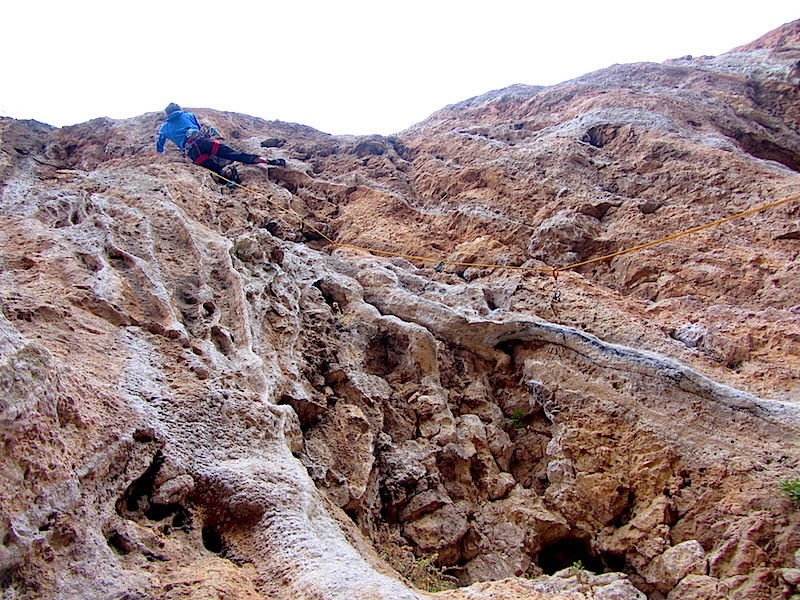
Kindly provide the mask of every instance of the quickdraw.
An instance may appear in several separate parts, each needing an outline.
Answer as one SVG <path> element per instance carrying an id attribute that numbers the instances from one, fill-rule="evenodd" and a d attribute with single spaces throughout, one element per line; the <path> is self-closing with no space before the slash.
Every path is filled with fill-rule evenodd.
<path id="1" fill-rule="evenodd" d="M 558 284 L 558 269 L 553 267 L 552 273 L 554 280 L 555 285 L 555 289 L 553 297 L 552 302 L 561 302 L 561 297 L 560 290 Z"/>
<path id="2" fill-rule="evenodd" d="M 442 272 L 445 262 L 443 258 L 437 265 L 434 270 L 434 272 L 429 279 L 421 288 L 419 291 L 420 294 L 424 293 L 433 280 L 434 276 L 438 273 Z"/>

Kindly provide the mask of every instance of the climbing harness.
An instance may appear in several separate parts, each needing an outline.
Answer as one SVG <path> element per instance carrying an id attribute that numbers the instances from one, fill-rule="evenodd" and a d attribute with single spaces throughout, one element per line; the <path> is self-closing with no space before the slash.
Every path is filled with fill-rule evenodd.
<path id="1" fill-rule="evenodd" d="M 201 165 L 212 156 L 216 156 L 219 150 L 220 144 L 219 140 L 213 140 L 211 149 L 210 149 L 209 153 L 200 154 L 200 149 L 198 143 L 201 139 L 209 139 L 207 138 L 195 138 L 191 143 L 190 147 L 194 147 L 198 153 L 198 157 L 193 160 L 194 164 Z"/>
<path id="2" fill-rule="evenodd" d="M 207 161 L 213 157 L 217 157 L 221 144 L 218 139 L 212 139 L 216 137 L 224 139 L 215 128 L 206 125 L 202 125 L 200 131 L 188 132 L 194 134 L 187 138 L 183 152 L 191 159 L 191 153 L 196 153 L 197 157 L 193 160 L 194 164 L 201 166 Z M 225 174 L 226 187 L 233 189 L 237 183 L 242 183 L 237 170 L 233 165 L 226 166 L 217 158 L 216 163 L 221 172 Z M 210 142 L 212 147 L 206 152 L 202 152 L 198 143 L 202 141 Z M 222 176 L 215 173 L 218 178 Z"/>

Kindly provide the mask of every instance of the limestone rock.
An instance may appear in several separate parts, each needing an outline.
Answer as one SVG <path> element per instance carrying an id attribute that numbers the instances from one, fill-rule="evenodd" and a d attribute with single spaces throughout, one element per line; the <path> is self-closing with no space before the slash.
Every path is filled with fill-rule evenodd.
<path id="1" fill-rule="evenodd" d="M 800 460 L 800 345 L 797 222 L 799 22 L 793 22 L 732 53 L 649 64 L 617 65 L 550 87 L 517 85 L 452 104 L 395 136 L 330 136 L 309 127 L 207 109 L 195 111 L 243 150 L 285 159 L 286 168 L 240 167 L 248 190 L 222 188 L 174 151 L 159 155 L 151 149 L 163 115 L 152 113 L 125 120 L 101 119 L 61 128 L 0 117 L 0 541 L 0 588 L 8 598 L 310 598 L 407 599 L 427 597 L 428 587 L 462 585 L 439 598 L 774 598 L 792 593 L 798 538 L 776 483 L 796 475 Z M 784 204 L 653 246 L 645 244 L 780 199 Z M 636 247 L 633 251 L 554 273 L 554 268 Z M 624 570 L 630 577 L 569 567 L 584 562 L 595 570 Z M 409 578 L 424 566 L 425 581 Z"/>
<path id="2" fill-rule="evenodd" d="M 602 233 L 602 226 L 597 218 L 566 210 L 562 210 L 541 223 L 533 235 L 527 250 L 530 255 L 556 267 L 565 266 L 588 258 L 595 249 L 600 247 L 599 240 Z"/>
<path id="3" fill-rule="evenodd" d="M 688 574 L 673 588 L 667 596 L 668 600 L 676 600 L 680 599 L 691 600 L 722 600 L 728 597 L 728 587 L 718 579 L 706 575 Z"/>
<path id="4" fill-rule="evenodd" d="M 344 508 L 357 506 L 364 498 L 375 460 L 374 436 L 365 415 L 358 407 L 338 402 L 322 424 L 306 442 L 307 467 L 319 486 L 326 490 L 336 504 Z"/>
<path id="5" fill-rule="evenodd" d="M 535 579 L 537 587 L 541 586 L 550 591 L 556 591 L 567 594 L 574 594 L 579 598 L 596 598 L 606 600 L 645 600 L 646 596 L 632 585 L 630 581 L 622 574 L 610 573 L 598 575 L 582 569 L 570 568 L 557 572 L 552 576 Z"/>
<path id="6" fill-rule="evenodd" d="M 800 586 L 800 569 L 782 569 L 778 571 L 778 575 L 785 581 L 790 585 L 796 587 Z"/>
<path id="7" fill-rule="evenodd" d="M 403 521 L 413 521 L 418 519 L 424 515 L 435 511 L 441 507 L 452 502 L 444 489 L 440 487 L 437 488 L 425 490 L 413 496 L 405 506 L 401 510 L 398 517 Z"/>
<path id="8" fill-rule="evenodd" d="M 468 557 L 475 557 L 467 563 L 467 571 L 472 578 L 481 578 L 490 573 L 496 578 L 522 575 L 531 572 L 531 557 L 536 555 L 547 545 L 568 535 L 569 529 L 567 522 L 561 515 L 548 509 L 542 500 L 530 491 L 517 486 L 503 499 L 488 503 L 473 517 L 471 532 L 465 544 L 465 550 Z"/>
<path id="9" fill-rule="evenodd" d="M 152 502 L 156 504 L 182 504 L 194 489 L 194 479 L 186 473 L 173 478 L 169 479 L 157 488 L 152 495 Z"/>
<path id="10" fill-rule="evenodd" d="M 674 504 L 667 498 L 659 495 L 648 507 L 643 507 L 633 516 L 629 522 L 614 531 L 612 535 L 602 539 L 599 546 L 604 551 L 616 556 L 624 556 L 626 561 L 630 564 L 635 564 L 639 569 L 644 570 L 650 566 L 653 560 L 668 549 L 669 543 L 670 524 L 674 517 Z"/>
<path id="11" fill-rule="evenodd" d="M 456 427 L 455 418 L 445 399 L 438 395 L 419 395 L 413 399 L 412 404 L 420 422 L 418 426 L 420 435 L 424 438 L 430 439 L 438 445 L 444 446 L 456 441 Z"/>
<path id="12" fill-rule="evenodd" d="M 499 473 L 498 475 L 490 477 L 486 483 L 488 496 L 489 500 L 498 500 L 504 498 L 516 483 L 512 475 L 508 473 Z"/>
<path id="13" fill-rule="evenodd" d="M 418 519 L 406 523 L 404 527 L 404 533 L 418 546 L 425 552 L 430 553 L 443 550 L 454 545 L 466 534 L 468 527 L 467 519 L 455 505 L 448 504 Z"/>
<path id="14" fill-rule="evenodd" d="M 704 548 L 695 540 L 689 540 L 669 548 L 654 559 L 647 569 L 647 579 L 649 583 L 654 583 L 664 591 L 668 591 L 689 574 L 706 575 L 708 570 L 708 561 Z"/>
<path id="15" fill-rule="evenodd" d="M 708 333 L 707 329 L 701 325 L 696 323 L 689 323 L 682 326 L 672 334 L 672 337 L 683 343 L 688 347 L 693 348 L 698 347 L 703 339 Z"/>
<path id="16" fill-rule="evenodd" d="M 425 475 L 434 470 L 436 459 L 436 449 L 429 441 L 419 442 L 415 440 L 410 440 L 399 445 L 393 444 L 386 434 L 381 434 L 386 437 L 380 440 L 380 468 L 386 507 L 395 510 L 402 506 L 418 493 L 430 489 Z"/>

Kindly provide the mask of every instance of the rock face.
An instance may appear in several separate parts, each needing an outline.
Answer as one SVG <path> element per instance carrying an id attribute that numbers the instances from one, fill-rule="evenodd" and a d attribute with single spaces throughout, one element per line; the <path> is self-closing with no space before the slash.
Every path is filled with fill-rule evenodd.
<path id="1" fill-rule="evenodd" d="M 722 56 L 612 67 L 551 88 L 516 86 L 452 105 L 394 137 L 333 137 L 302 126 L 207 110 L 195 111 L 237 147 L 286 159 L 286 168 L 241 167 L 247 189 L 223 189 L 175 153 L 159 156 L 151 149 L 161 114 L 54 129 L 38 123 L 0 119 L 0 437 L 0 586 L 3 598 L 421 598 L 441 588 L 440 598 L 779 598 L 798 592 L 799 509 L 778 489 L 781 481 L 800 476 L 800 200 L 643 250 L 563 271 L 555 282 L 549 271 L 685 230 L 800 192 L 800 21 Z"/>

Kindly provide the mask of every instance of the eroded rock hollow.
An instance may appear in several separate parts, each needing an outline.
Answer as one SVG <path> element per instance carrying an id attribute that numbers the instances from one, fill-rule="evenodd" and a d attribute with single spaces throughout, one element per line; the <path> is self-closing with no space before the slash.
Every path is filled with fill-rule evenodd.
<path id="1" fill-rule="evenodd" d="M 238 148 L 286 160 L 286 167 L 241 166 L 245 187 L 223 188 L 175 152 L 157 156 L 152 148 L 161 113 L 120 121 L 102 119 L 59 129 L 34 122 L 0 119 L 0 437 L 0 586 L 3 598 L 364 598 L 568 598 L 775 599 L 799 593 L 800 510 L 779 487 L 800 475 L 800 201 L 793 201 L 651 247 L 556 273 L 550 271 L 677 233 L 800 193 L 800 21 L 722 56 L 616 66 L 552 87 L 515 86 L 447 107 L 396 136 L 335 137 L 298 125 L 203 109 L 194 111 Z"/>

